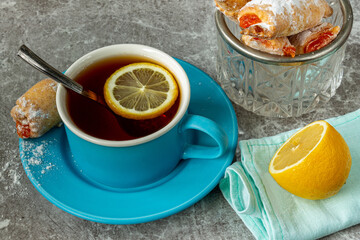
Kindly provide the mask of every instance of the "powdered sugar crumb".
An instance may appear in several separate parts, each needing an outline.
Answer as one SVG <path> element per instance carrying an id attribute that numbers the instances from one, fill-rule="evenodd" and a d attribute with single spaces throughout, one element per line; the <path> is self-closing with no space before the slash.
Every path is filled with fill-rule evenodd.
<path id="1" fill-rule="evenodd" d="M 31 165 L 39 165 L 43 162 L 41 160 L 37 158 L 32 157 L 28 160 L 28 164 Z"/>
<path id="2" fill-rule="evenodd" d="M 48 170 L 52 169 L 55 165 L 54 165 L 51 163 L 50 163 L 44 167 L 41 171 L 42 174 L 45 174 L 47 171 Z"/>
<path id="3" fill-rule="evenodd" d="M 21 175 L 17 174 L 17 171 L 13 169 L 9 170 L 9 176 L 13 178 L 13 185 L 20 185 L 20 180 L 19 182 L 20 178 L 20 176 Z"/>
<path id="4" fill-rule="evenodd" d="M 28 100 L 24 95 L 17 100 L 17 106 L 13 109 L 16 120 L 22 124 L 23 125 L 29 125 L 29 128 L 30 126 L 32 132 L 39 132 L 46 126 L 41 126 L 37 120 L 38 119 L 44 119 L 49 118 L 49 113 L 45 113 L 36 105 L 35 105 Z M 55 87 L 58 85 L 54 85 Z"/>
<path id="5" fill-rule="evenodd" d="M 22 172 L 19 172 L 19 167 L 20 163 L 16 161 L 9 159 L 9 161 L 4 162 L 4 164 L 0 166 L 0 181 L 8 181 L 8 183 L 4 187 L 5 190 L 14 189 L 18 186 L 21 185 Z M 12 150 L 5 150 L 6 154 L 10 156 L 14 156 L 14 158 L 16 157 L 16 153 Z M 2 195 L 1 194 L 1 189 L 0 192 L 0 206 L 2 201 L 1 199 Z M 17 194 L 22 194 L 22 191 L 17 191 Z"/>
<path id="6" fill-rule="evenodd" d="M 30 165 L 40 165 L 42 162 L 42 157 L 44 153 L 44 144 L 42 144 L 38 146 L 33 150 L 32 149 L 33 156 L 29 158 L 28 163 Z"/>
<path id="7" fill-rule="evenodd" d="M 10 222 L 10 220 L 8 219 L 4 219 L 6 220 L 1 220 L 0 223 L 0 229 L 2 229 L 8 227 L 8 226 Z"/>
<path id="8" fill-rule="evenodd" d="M 24 162 L 25 168 L 25 169 L 29 175 L 30 171 L 33 174 L 37 172 L 43 174 L 45 174 L 56 166 L 52 163 L 48 161 L 52 159 L 48 157 L 52 155 L 46 150 L 49 148 L 49 144 L 53 144 L 53 141 L 46 141 L 44 140 L 39 142 L 35 142 L 35 143 L 31 140 L 23 140 L 22 143 L 22 149 L 21 153 L 20 153 Z M 36 176 L 39 177 L 39 175 Z"/>

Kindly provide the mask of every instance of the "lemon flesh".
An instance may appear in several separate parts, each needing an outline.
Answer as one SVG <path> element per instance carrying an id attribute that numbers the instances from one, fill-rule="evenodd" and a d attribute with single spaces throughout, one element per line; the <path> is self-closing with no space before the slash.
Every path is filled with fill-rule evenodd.
<path id="1" fill-rule="evenodd" d="M 281 187 L 293 194 L 303 198 L 316 200 L 330 197 L 338 193 L 348 177 L 351 166 L 351 157 L 349 149 L 345 141 L 339 133 L 329 124 L 325 121 L 317 121 L 308 125 L 301 129 L 288 139 L 278 150 L 270 162 L 269 167 L 270 174 Z"/>
<path id="2" fill-rule="evenodd" d="M 109 107 L 117 114 L 125 118 L 141 120 L 149 119 L 157 117 L 169 110 L 176 100 L 179 94 L 178 86 L 172 74 L 164 68 L 158 65 L 150 63 L 134 63 L 121 68 L 111 75 L 106 82 L 104 86 L 104 94 L 105 100 Z"/>
<path id="3" fill-rule="evenodd" d="M 317 126 L 309 128 L 304 129 L 301 134 L 294 135 L 292 138 L 290 138 L 281 150 L 282 151 L 278 151 L 276 156 L 277 160 L 273 164 L 273 169 L 277 171 L 283 171 L 285 168 L 290 167 L 299 162 L 309 154 L 312 150 L 312 149 L 316 147 L 325 132 L 322 125 L 317 125 Z"/>

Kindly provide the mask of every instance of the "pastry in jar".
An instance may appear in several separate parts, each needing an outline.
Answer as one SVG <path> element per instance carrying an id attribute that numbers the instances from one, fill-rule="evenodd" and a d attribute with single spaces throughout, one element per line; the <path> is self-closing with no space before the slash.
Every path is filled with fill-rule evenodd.
<path id="1" fill-rule="evenodd" d="M 245 5 L 239 12 L 238 17 L 239 24 L 242 29 L 242 34 L 250 35 L 263 38 L 269 38 L 271 39 L 279 37 L 290 36 L 316 26 L 321 23 L 322 19 L 331 16 L 333 11 L 329 4 L 324 0 L 252 0 Z"/>
<path id="2" fill-rule="evenodd" d="M 237 21 L 239 12 L 242 7 L 245 6 L 246 3 L 250 1 L 251 0 L 214 0 L 217 8 L 226 16 L 230 19 L 234 21 Z"/>
<path id="3" fill-rule="evenodd" d="M 287 37 L 281 37 L 273 39 L 264 39 L 251 36 L 247 35 L 242 35 L 241 39 L 245 45 L 257 50 L 268 53 L 283 56 L 287 56 L 294 57 L 295 55 L 295 47 L 292 45 Z"/>
<path id="4" fill-rule="evenodd" d="M 313 28 L 304 31 L 289 38 L 290 42 L 295 46 L 296 50 L 296 54 L 300 54 L 309 53 L 320 49 L 326 46 L 334 40 L 337 36 L 340 31 L 340 26 L 334 26 L 330 23 L 325 22 Z"/>

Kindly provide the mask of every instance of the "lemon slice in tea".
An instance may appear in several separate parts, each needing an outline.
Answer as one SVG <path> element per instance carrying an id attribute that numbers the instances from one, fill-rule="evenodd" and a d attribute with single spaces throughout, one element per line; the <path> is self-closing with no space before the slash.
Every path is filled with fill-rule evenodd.
<path id="1" fill-rule="evenodd" d="M 145 63 L 136 63 L 125 66 L 113 73 L 107 80 L 104 86 L 104 97 L 107 104 L 116 114 L 129 119 L 142 120 L 154 118 L 159 116 L 169 110 L 176 100 L 179 94 L 178 84 L 170 72 L 164 68 L 158 65 L 144 62 Z"/>

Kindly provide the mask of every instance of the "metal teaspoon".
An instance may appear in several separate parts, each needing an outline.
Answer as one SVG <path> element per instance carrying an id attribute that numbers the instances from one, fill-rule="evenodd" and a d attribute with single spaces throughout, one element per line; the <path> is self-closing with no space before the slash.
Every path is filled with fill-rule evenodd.
<path id="1" fill-rule="evenodd" d="M 17 55 L 33 67 L 43 73 L 47 75 L 54 80 L 62 84 L 67 88 L 75 92 L 93 100 L 109 108 L 105 102 L 102 97 L 90 90 L 86 89 L 80 84 L 71 79 L 50 65 L 38 56 L 26 46 L 22 45 L 19 49 Z"/>

